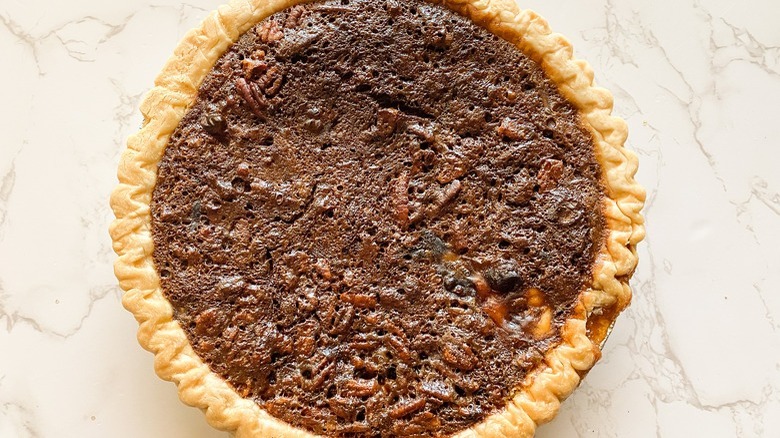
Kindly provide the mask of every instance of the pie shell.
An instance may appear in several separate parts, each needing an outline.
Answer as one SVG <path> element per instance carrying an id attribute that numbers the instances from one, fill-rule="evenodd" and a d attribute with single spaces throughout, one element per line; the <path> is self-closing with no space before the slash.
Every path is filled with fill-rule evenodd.
<path id="1" fill-rule="evenodd" d="M 223 378 L 212 372 L 193 350 L 182 328 L 173 318 L 172 306 L 162 293 L 159 275 L 154 266 L 150 207 L 158 166 L 170 137 L 197 96 L 199 87 L 218 59 L 243 33 L 268 16 L 303 1 L 297 0 L 233 0 L 209 15 L 200 26 L 186 34 L 141 104 L 144 119 L 142 129 L 128 140 L 128 146 L 122 155 L 118 172 L 119 184 L 112 193 L 111 203 L 116 219 L 109 228 L 117 258 L 115 272 L 124 291 L 123 304 L 139 321 L 138 340 L 143 347 L 155 354 L 155 370 L 161 378 L 176 383 L 181 401 L 203 410 L 209 423 L 238 437 L 310 437 L 314 435 L 274 418 L 251 400 L 243 398 Z M 628 127 L 622 119 L 612 116 L 613 99 L 609 91 L 593 86 L 593 71 L 586 62 L 573 59 L 571 45 L 563 36 L 553 33 L 544 19 L 532 11 L 520 9 L 513 0 L 438 0 L 442 4 L 513 44 L 541 66 L 560 91 L 579 111 L 583 124 L 592 134 L 596 158 L 602 169 L 601 181 L 605 189 L 603 205 L 607 236 L 596 258 L 591 285 L 581 293 L 573 315 L 563 325 L 561 344 L 546 353 L 543 362 L 529 373 L 505 407 L 474 426 L 458 433 L 455 437 L 532 437 L 537 425 L 551 420 L 557 412 L 561 401 L 569 395 L 600 356 L 600 346 L 617 314 L 630 303 L 631 293 L 628 282 L 637 264 L 636 244 L 644 238 L 644 220 L 640 213 L 645 197 L 644 189 L 633 179 L 638 165 L 636 156 L 624 147 Z"/>

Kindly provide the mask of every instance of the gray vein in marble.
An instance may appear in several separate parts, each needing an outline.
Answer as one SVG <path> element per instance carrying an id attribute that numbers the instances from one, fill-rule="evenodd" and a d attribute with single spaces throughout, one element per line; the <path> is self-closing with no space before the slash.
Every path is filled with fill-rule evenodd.
<path id="1" fill-rule="evenodd" d="M 63 31 L 70 26 L 78 26 L 95 22 L 106 29 L 102 37 L 100 37 L 96 43 L 99 45 L 106 42 L 123 31 L 133 16 L 132 14 L 123 19 L 119 24 L 113 24 L 89 15 L 77 20 L 69 22 L 51 32 L 61 43 L 67 51 L 69 56 L 79 62 L 94 62 L 95 58 L 90 58 L 88 54 L 78 49 L 78 45 L 85 43 L 82 39 L 71 39 L 62 35 Z"/>
<path id="2" fill-rule="evenodd" d="M 79 27 L 91 23 L 95 23 L 106 29 L 95 43 L 98 45 L 103 44 L 123 32 L 127 25 L 140 10 L 132 13 L 122 18 L 117 25 L 91 15 L 86 15 L 76 20 L 66 22 L 59 26 L 39 35 L 34 35 L 26 31 L 9 17 L 4 14 L 0 13 L 0 23 L 13 35 L 31 49 L 39 76 L 46 76 L 39 62 L 39 49 L 41 41 L 45 40 L 52 36 L 56 38 L 67 52 L 69 57 L 79 62 L 93 62 L 89 55 L 79 49 L 79 44 L 86 44 L 85 40 L 70 38 L 62 34 L 71 26 Z M 187 7 L 195 10 L 204 11 L 204 9 L 189 5 L 183 5 L 178 8 L 180 12 L 180 23 L 184 21 L 185 11 Z M 168 6 L 162 6 L 148 5 L 150 9 L 161 8 L 168 8 Z"/>
<path id="3" fill-rule="evenodd" d="M 736 47 L 744 50 L 746 56 L 741 58 L 731 58 L 727 63 L 720 67 L 721 69 L 735 61 L 745 61 L 757 66 L 767 73 L 776 77 L 780 77 L 780 69 L 768 65 L 768 58 L 773 57 L 776 64 L 780 67 L 778 61 L 780 57 L 780 47 L 772 46 L 768 46 L 762 43 L 750 32 L 746 29 L 738 27 L 730 23 L 725 18 L 719 18 L 720 21 L 730 29 L 737 44 L 733 46 L 720 46 L 711 38 L 711 46 L 715 55 L 722 49 Z"/>
<path id="4" fill-rule="evenodd" d="M 647 35 L 651 44 L 657 47 L 668 66 L 675 72 L 684 85 L 689 94 L 688 99 L 679 95 L 664 85 L 656 83 L 659 88 L 667 91 L 669 95 L 676 99 L 679 103 L 686 111 L 690 117 L 690 122 L 692 126 L 692 137 L 698 149 L 705 159 L 708 165 L 713 171 L 713 175 L 719 182 L 724 193 L 727 192 L 727 185 L 725 181 L 718 171 L 717 166 L 717 161 L 714 156 L 706 147 L 701 137 L 701 133 L 702 125 L 700 112 L 702 107 L 702 99 L 690 82 L 683 71 L 675 65 L 665 48 L 656 37 L 652 31 L 648 31 Z M 718 95 L 713 84 L 710 87 L 713 94 Z"/>
<path id="5" fill-rule="evenodd" d="M 652 374 L 640 372 L 637 377 L 646 381 L 652 389 L 653 393 L 651 402 L 656 410 L 658 400 L 665 402 L 682 401 L 702 411 L 715 412 L 725 409 L 740 409 L 760 418 L 759 410 L 769 399 L 768 393 L 761 401 L 738 400 L 716 405 L 707 405 L 702 402 L 683 365 L 672 346 L 665 327 L 663 314 L 657 303 L 655 279 L 658 270 L 654 255 L 652 241 L 645 241 L 646 252 L 640 263 L 649 265 L 649 277 L 640 280 L 639 289 L 640 293 L 635 295 L 632 311 L 638 313 L 650 313 L 637 319 L 637 323 L 644 321 L 651 321 L 653 325 L 660 327 L 661 342 L 664 351 L 656 352 L 643 350 L 650 347 L 646 341 L 636 339 L 636 335 L 632 335 L 626 343 L 621 344 L 629 350 L 634 358 L 634 363 L 638 365 L 639 361 L 644 359 L 650 362 L 655 370 Z M 647 198 L 643 212 L 648 223 L 652 229 L 654 207 L 657 194 L 657 187 L 648 187 Z M 671 377 L 672 390 L 671 394 L 658 379 Z M 673 265 L 667 260 L 663 260 L 663 269 L 671 272 Z M 667 359 L 673 364 L 671 370 L 660 361 Z M 663 157 L 659 149 L 657 160 L 662 163 Z M 655 182 L 660 181 L 660 175 L 656 175 Z M 657 166 L 659 173 L 662 166 Z M 643 333 L 640 328 L 636 333 Z"/>
<path id="6" fill-rule="evenodd" d="M 615 6 L 614 0 L 607 0 L 605 7 L 605 27 L 606 37 L 601 41 L 610 51 L 610 59 L 616 59 L 624 64 L 633 66 L 639 69 L 639 66 L 630 52 L 623 49 L 623 41 L 630 36 L 636 36 L 635 29 L 641 29 L 641 27 L 636 25 L 639 20 L 637 14 L 633 13 L 632 20 L 626 20 L 625 17 L 618 18 L 614 10 Z"/>
<path id="7" fill-rule="evenodd" d="M 5 290 L 4 283 L 3 285 L 2 277 L 0 277 L 0 319 L 7 316 L 8 315 L 5 309 L 5 300 L 7 299 L 8 295 Z M 10 327 L 8 327 L 8 328 L 10 332 Z M 0 382 L 2 381 L 1 379 Z"/>
<path id="8" fill-rule="evenodd" d="M 772 311 L 763 294 L 762 288 L 759 283 L 754 283 L 753 287 L 757 293 L 758 298 L 761 302 L 765 312 L 765 317 L 769 322 L 772 328 L 773 332 L 777 333 L 778 329 L 780 329 L 780 324 L 773 316 Z"/>
<path id="9" fill-rule="evenodd" d="M 17 432 L 26 432 L 26 437 L 33 438 L 40 436 L 40 435 L 35 425 L 37 421 L 31 410 L 17 403 L 6 402 L 1 405 L 0 412 L 0 417 L 4 417 L 11 421 L 15 421 L 16 425 L 22 429 L 16 429 Z M 23 438 L 20 435 L 19 438 Z"/>
<path id="10" fill-rule="evenodd" d="M 35 37 L 26 32 L 12 20 L 4 15 L 0 13 L 0 24 L 4 27 L 14 36 L 23 43 L 30 48 L 39 76 L 43 76 L 44 74 L 41 69 L 39 64 L 38 43 Z"/>
<path id="11" fill-rule="evenodd" d="M 736 211 L 736 216 L 737 222 L 741 224 L 746 230 L 750 235 L 753 241 L 757 245 L 761 244 L 759 239 L 755 232 L 755 230 L 751 223 L 742 221 L 745 214 L 750 212 L 749 206 L 751 202 L 755 197 L 755 194 L 751 192 L 748 196 L 746 200 L 741 202 L 735 201 L 729 201 L 734 207 Z"/>
<path id="12" fill-rule="evenodd" d="M 751 184 L 751 193 L 776 215 L 780 216 L 780 193 L 771 191 L 768 186 L 768 183 L 763 179 L 755 176 Z"/>
<path id="13" fill-rule="evenodd" d="M 642 320 L 651 320 L 661 329 L 660 333 L 661 341 L 664 351 L 660 352 L 649 352 L 649 354 L 639 351 L 632 345 L 626 345 L 633 355 L 646 358 L 652 363 L 657 372 L 652 376 L 644 376 L 648 383 L 653 389 L 655 396 L 665 402 L 669 402 L 679 397 L 690 404 L 701 406 L 695 389 L 689 379 L 683 366 L 671 344 L 664 322 L 664 317 L 657 303 L 655 282 L 657 267 L 652 251 L 652 242 L 645 242 L 647 253 L 642 262 L 649 265 L 650 277 L 640 283 L 639 289 L 642 293 L 634 299 L 643 303 L 638 308 L 639 312 L 645 311 L 649 312 L 648 318 Z M 668 394 L 661 384 L 655 381 L 658 377 L 669 377 L 669 370 L 675 375 L 680 384 L 677 388 L 673 397 Z M 666 369 L 658 360 L 669 359 L 672 363 L 674 369 L 670 370 Z M 641 348 L 648 348 L 648 345 L 642 342 L 637 342 L 632 335 L 632 339 Z M 646 207 L 645 212 L 646 217 L 650 216 L 650 209 Z"/>
<path id="14" fill-rule="evenodd" d="M 9 170 L 5 173 L 0 180 L 0 237 L 2 234 L 3 226 L 5 223 L 7 212 L 7 204 L 14 187 L 16 179 L 16 173 L 15 162 L 18 154 L 11 159 Z"/>
<path id="15" fill-rule="evenodd" d="M 652 321 L 661 328 L 661 337 L 664 351 L 658 352 L 643 352 L 642 349 L 647 348 L 647 344 L 631 336 L 632 343 L 624 344 L 634 357 L 634 361 L 644 359 L 650 361 L 655 369 L 655 373 L 640 373 L 638 378 L 644 379 L 650 386 L 653 392 L 652 402 L 654 406 L 659 400 L 665 403 L 676 401 L 683 401 L 697 409 L 708 412 L 717 412 L 723 409 L 738 409 L 756 416 L 760 418 L 759 408 L 769 401 L 769 393 L 765 392 L 764 397 L 757 402 L 749 400 L 738 400 L 717 404 L 704 404 L 701 400 L 685 369 L 671 344 L 664 322 L 664 317 L 656 301 L 655 294 L 656 289 L 655 280 L 657 269 L 650 242 L 646 242 L 647 248 L 647 254 L 642 261 L 650 266 L 651 277 L 641 283 L 638 289 L 642 292 L 634 297 L 637 302 L 632 306 L 636 313 L 650 312 L 649 316 L 639 319 L 645 321 Z M 671 394 L 657 379 L 662 377 L 673 377 Z M 672 362 L 672 370 L 657 361 L 667 359 Z M 638 350 L 635 345 L 639 346 Z"/>
<path id="16" fill-rule="evenodd" d="M 652 397 L 651 404 L 652 407 L 654 412 L 654 415 L 656 419 L 660 417 L 659 413 L 658 402 L 658 398 L 656 397 Z M 663 437 L 662 431 L 661 428 L 661 422 L 659 421 L 655 421 L 655 427 L 656 437 L 659 438 Z"/>
<path id="17" fill-rule="evenodd" d="M 106 297 L 112 292 L 117 296 L 121 296 L 118 286 L 112 285 L 104 285 L 94 287 L 89 290 L 89 301 L 86 312 L 80 317 L 78 322 L 72 329 L 63 331 L 51 329 L 36 319 L 27 315 L 20 314 L 17 310 L 11 313 L 7 313 L 2 306 L 2 301 L 0 301 L 0 319 L 6 318 L 6 330 L 10 333 L 17 324 L 23 323 L 29 326 L 34 330 L 41 333 L 63 339 L 67 339 L 78 333 L 81 329 L 86 321 L 91 315 L 95 304 Z M 0 295 L 4 291 L 0 288 Z"/>
<path id="18" fill-rule="evenodd" d="M 115 90 L 119 98 L 119 104 L 114 108 L 115 114 L 114 119 L 117 123 L 116 135 L 121 139 L 119 143 L 123 143 L 128 129 L 135 118 L 140 120 L 140 114 L 137 109 L 145 92 L 133 94 L 128 93 L 121 81 L 111 78 L 110 82 Z M 118 144 L 118 146 L 125 146 L 122 144 Z"/>
<path id="19" fill-rule="evenodd" d="M 201 13 L 198 15 L 206 15 L 205 13 L 211 12 L 211 9 L 201 7 L 187 3 L 183 3 L 179 9 L 179 24 L 182 25 L 189 21 L 186 17 L 187 13 L 194 11 Z M 188 11 L 187 9 L 188 8 L 192 11 Z"/>
<path id="20" fill-rule="evenodd" d="M 647 253 L 641 262 L 650 265 L 650 277 L 641 283 L 639 288 L 642 293 L 634 299 L 643 302 L 634 304 L 633 309 L 648 310 L 654 314 L 649 318 L 643 318 L 639 320 L 649 320 L 654 319 L 656 324 L 661 328 L 662 343 L 665 351 L 656 353 L 650 352 L 644 354 L 629 344 L 625 345 L 637 359 L 645 358 L 654 362 L 653 359 L 669 359 L 675 368 L 671 371 L 676 374 L 679 382 L 674 388 L 674 394 L 670 394 L 652 378 L 647 374 L 641 374 L 653 389 L 654 397 L 653 403 L 658 399 L 666 403 L 680 400 L 700 410 L 708 412 L 716 412 L 722 409 L 739 409 L 758 417 L 762 416 L 758 409 L 762 407 L 770 400 L 771 392 L 771 386 L 769 386 L 762 399 L 757 402 L 749 400 L 736 400 L 729 402 L 717 404 L 706 404 L 702 403 L 696 390 L 679 358 L 672 347 L 664 322 L 664 317 L 656 301 L 655 294 L 656 290 L 655 279 L 657 270 L 652 248 L 652 242 L 648 241 L 643 244 L 647 246 Z M 663 365 L 655 362 L 656 373 L 652 377 L 667 376 L 669 371 Z M 648 196 L 648 202 L 644 211 L 646 217 L 651 223 L 652 200 L 655 196 Z M 646 347 L 645 343 L 637 342 L 639 346 Z M 647 301 L 646 306 L 643 301 Z M 632 336 L 632 340 L 636 337 Z"/>
<path id="21" fill-rule="evenodd" d="M 620 114 L 622 118 L 627 119 L 635 115 L 640 115 L 644 116 L 641 111 L 639 103 L 636 100 L 627 90 L 618 84 L 611 82 L 609 88 L 616 102 L 620 102 L 622 104 L 630 107 L 630 112 L 625 110 L 628 108 L 623 108 Z M 630 103 L 630 105 L 625 104 Z"/>
<path id="22" fill-rule="evenodd" d="M 668 274 L 672 274 L 673 269 L 673 265 L 669 259 L 664 258 L 663 263 L 664 271 Z"/>

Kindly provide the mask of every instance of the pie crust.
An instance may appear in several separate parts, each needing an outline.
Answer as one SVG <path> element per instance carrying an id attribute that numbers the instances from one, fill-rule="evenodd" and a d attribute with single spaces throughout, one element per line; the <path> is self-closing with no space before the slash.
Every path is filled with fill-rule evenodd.
<path id="1" fill-rule="evenodd" d="M 117 218 L 110 229 L 114 249 L 119 256 L 114 268 L 124 293 L 123 304 L 139 321 L 138 340 L 143 347 L 155 354 L 155 370 L 161 378 L 176 383 L 182 401 L 203 410 L 210 425 L 242 437 L 301 437 L 313 435 L 274 418 L 251 400 L 242 398 L 226 381 L 211 371 L 194 352 L 182 328 L 173 318 L 173 309 L 161 290 L 160 279 L 153 262 L 150 205 L 157 175 L 157 168 L 170 137 L 197 96 L 200 85 L 218 59 L 245 31 L 272 14 L 302 2 L 298 0 L 233 0 L 208 16 L 199 27 L 189 32 L 177 48 L 141 104 L 144 120 L 142 129 L 128 140 L 128 147 L 122 155 L 118 175 L 120 183 L 112 193 L 111 204 Z M 578 109 L 582 122 L 592 134 L 596 158 L 601 167 L 604 190 L 603 211 L 608 236 L 597 257 L 590 286 L 582 292 L 572 316 L 563 326 L 560 344 L 546 353 L 544 362 L 530 373 L 503 410 L 493 414 L 474 426 L 458 433 L 457 437 L 532 437 L 537 425 L 551 420 L 557 412 L 560 402 L 568 396 L 600 356 L 600 347 L 617 315 L 630 303 L 631 293 L 628 282 L 637 264 L 636 246 L 644 237 L 644 220 L 640 213 L 645 197 L 644 189 L 633 180 L 637 169 L 637 156 L 623 147 L 627 134 L 626 122 L 611 115 L 613 98 L 607 90 L 593 86 L 593 71 L 587 63 L 572 58 L 572 46 L 562 35 L 551 33 L 546 21 L 531 11 L 519 9 L 513 0 L 443 0 L 439 2 L 513 44 L 542 67 L 564 97 Z"/>

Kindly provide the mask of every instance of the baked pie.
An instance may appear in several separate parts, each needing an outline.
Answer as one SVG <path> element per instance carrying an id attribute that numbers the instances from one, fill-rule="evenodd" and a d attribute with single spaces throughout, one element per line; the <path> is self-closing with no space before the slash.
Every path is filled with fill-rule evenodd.
<path id="1" fill-rule="evenodd" d="M 536 425 L 549 420 L 601 354 L 599 348 L 616 316 L 630 301 L 629 281 L 636 264 L 636 245 L 643 237 L 643 189 L 633 180 L 637 158 L 623 147 L 627 125 L 613 115 L 611 94 L 592 85 L 593 71 L 583 62 L 572 60 L 572 47 L 541 18 L 507 0 L 458 0 L 430 3 L 419 0 L 330 0 L 302 3 L 292 0 L 236 0 L 216 11 L 184 38 L 143 102 L 144 125 L 123 155 L 112 203 L 117 219 L 111 228 L 124 304 L 140 322 L 139 343 L 156 354 L 155 369 L 162 378 L 176 382 L 183 402 L 203 409 L 212 426 L 243 436 L 533 436 Z"/>

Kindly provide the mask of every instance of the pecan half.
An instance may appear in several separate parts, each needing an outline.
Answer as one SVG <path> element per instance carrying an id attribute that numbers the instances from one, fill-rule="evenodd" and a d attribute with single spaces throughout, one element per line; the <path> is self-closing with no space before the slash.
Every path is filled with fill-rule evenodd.
<path id="1" fill-rule="evenodd" d="M 265 116 L 264 112 L 268 106 L 267 102 L 260 95 L 253 84 L 248 83 L 244 78 L 237 78 L 234 84 L 239 94 L 247 104 L 252 112 L 258 117 L 265 120 Z"/>
<path id="2" fill-rule="evenodd" d="M 267 20 L 257 29 L 257 33 L 261 41 L 265 43 L 269 43 L 274 42 L 280 40 L 283 36 L 283 30 L 279 24 L 279 23 L 274 20 Z"/>
<path id="3" fill-rule="evenodd" d="M 289 13 L 284 26 L 286 28 L 293 28 L 297 27 L 300 23 L 307 9 L 302 5 L 297 5 L 292 7 L 289 11 Z"/>
<path id="4" fill-rule="evenodd" d="M 277 65 L 272 66 L 266 71 L 264 76 L 260 79 L 259 84 L 265 95 L 271 97 L 277 94 L 283 85 L 284 76 L 282 70 Z"/>

